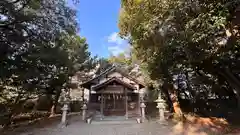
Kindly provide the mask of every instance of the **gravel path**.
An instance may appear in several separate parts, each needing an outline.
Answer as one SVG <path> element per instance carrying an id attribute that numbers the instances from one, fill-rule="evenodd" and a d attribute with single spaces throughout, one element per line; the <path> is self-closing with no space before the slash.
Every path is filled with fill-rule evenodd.
<path id="1" fill-rule="evenodd" d="M 108 125 L 104 124 L 98 125 L 88 124 L 80 120 L 81 118 L 80 116 L 76 116 L 72 118 L 71 117 L 70 123 L 67 127 L 63 128 L 60 128 L 58 124 L 59 122 L 49 125 L 45 127 L 31 128 L 27 128 L 28 131 L 27 131 L 20 133 L 13 133 L 10 135 L 213 135 L 209 133 L 204 132 L 206 131 L 199 130 L 200 128 L 196 126 L 187 126 L 187 127 L 180 123 L 178 124 L 168 123 L 168 125 L 164 125 L 158 124 L 159 123 L 153 121 L 140 124 L 128 124 L 112 125 Z"/>

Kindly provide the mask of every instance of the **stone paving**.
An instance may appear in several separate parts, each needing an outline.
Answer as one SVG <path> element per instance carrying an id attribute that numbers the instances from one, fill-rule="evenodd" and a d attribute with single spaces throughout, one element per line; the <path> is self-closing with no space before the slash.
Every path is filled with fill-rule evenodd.
<path id="1" fill-rule="evenodd" d="M 104 124 L 98 125 L 88 124 L 80 120 L 82 118 L 78 116 L 74 117 L 76 118 L 71 119 L 69 124 L 67 127 L 63 128 L 59 127 L 58 122 L 54 124 L 39 128 L 27 128 L 28 131 L 26 131 L 22 133 L 15 133 L 10 135 L 211 135 L 211 134 L 201 130 L 198 127 L 194 126 L 187 127 L 180 123 L 178 124 L 168 123 L 168 125 L 162 125 L 158 123 L 153 121 L 140 124 L 122 124 L 114 125 Z"/>

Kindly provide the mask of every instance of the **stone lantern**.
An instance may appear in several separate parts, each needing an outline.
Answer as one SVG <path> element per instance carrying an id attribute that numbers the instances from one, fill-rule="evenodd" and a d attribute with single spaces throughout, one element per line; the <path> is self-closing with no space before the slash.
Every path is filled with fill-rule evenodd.
<path id="1" fill-rule="evenodd" d="M 67 125 L 66 118 L 67 120 L 67 111 L 69 110 L 69 106 L 70 100 L 69 92 L 65 91 L 67 90 L 62 90 L 62 94 L 61 101 L 63 104 L 63 106 L 61 110 L 62 110 L 62 111 L 61 126 L 64 127 Z"/>
<path id="2" fill-rule="evenodd" d="M 159 122 L 161 123 L 165 123 L 166 121 L 164 113 L 165 111 L 165 100 L 162 99 L 161 92 L 159 91 L 158 99 L 154 102 L 157 102 L 157 107 L 159 110 Z"/>

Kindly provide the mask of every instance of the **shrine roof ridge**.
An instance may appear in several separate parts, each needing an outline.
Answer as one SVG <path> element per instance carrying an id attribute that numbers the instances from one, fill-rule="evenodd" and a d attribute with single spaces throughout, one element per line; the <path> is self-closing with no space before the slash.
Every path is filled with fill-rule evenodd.
<path id="1" fill-rule="evenodd" d="M 125 77 L 126 77 L 131 80 L 140 85 L 143 87 L 145 87 L 145 84 L 138 80 L 132 77 L 126 73 L 123 72 L 120 68 L 115 65 L 112 66 L 101 73 L 93 78 L 79 85 L 85 87 L 90 87 L 90 86 L 93 82 L 95 80 L 100 77 L 113 71 L 116 71 L 120 73 Z"/>

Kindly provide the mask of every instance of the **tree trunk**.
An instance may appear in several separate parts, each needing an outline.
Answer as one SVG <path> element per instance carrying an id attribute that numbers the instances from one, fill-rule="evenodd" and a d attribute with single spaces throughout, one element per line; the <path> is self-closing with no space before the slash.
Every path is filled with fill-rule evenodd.
<path id="1" fill-rule="evenodd" d="M 178 117 L 182 118 L 184 117 L 179 103 L 178 101 L 178 97 L 177 93 L 172 84 L 164 84 L 163 89 L 166 89 L 163 91 L 167 91 L 172 104 L 172 107 L 174 112 L 177 116 Z"/>
<path id="2" fill-rule="evenodd" d="M 173 109 L 175 113 L 178 117 L 182 117 L 183 115 L 180 105 L 178 99 L 177 93 L 174 91 L 175 92 L 171 92 L 170 95 L 173 105 Z"/>
<path id="3" fill-rule="evenodd" d="M 58 89 L 56 92 L 55 98 L 54 98 L 53 102 L 50 113 L 50 117 L 54 116 L 56 114 L 56 110 L 58 103 L 59 98 L 61 93 L 62 92 Z"/>

